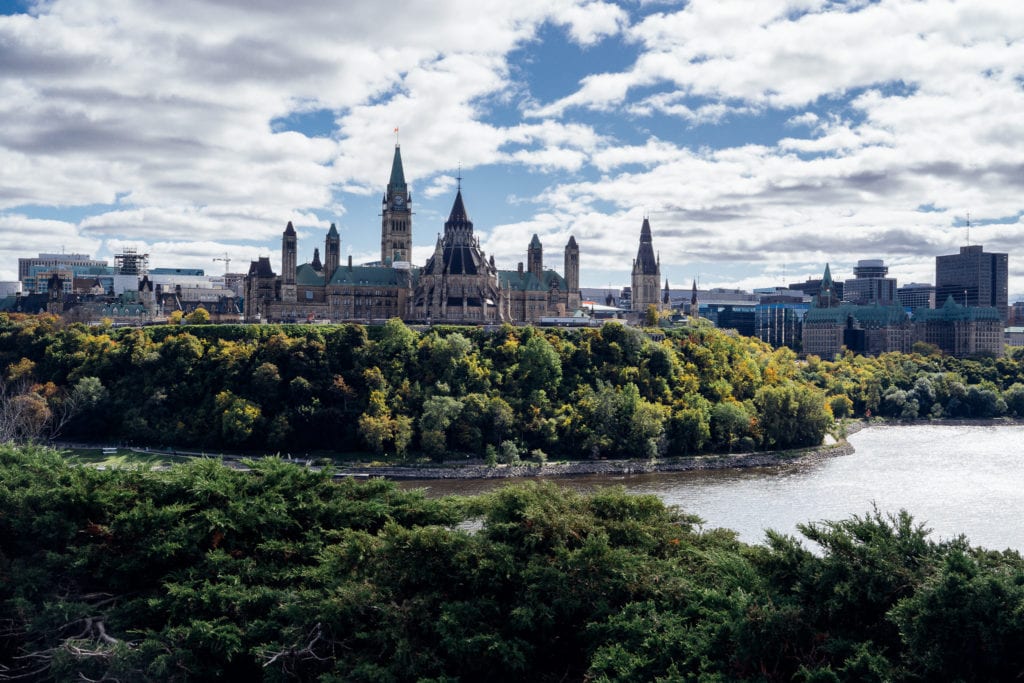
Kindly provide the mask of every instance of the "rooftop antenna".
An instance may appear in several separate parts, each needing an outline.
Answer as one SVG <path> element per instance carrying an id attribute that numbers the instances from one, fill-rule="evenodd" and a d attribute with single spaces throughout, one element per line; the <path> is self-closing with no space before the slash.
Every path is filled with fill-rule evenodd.
<path id="1" fill-rule="evenodd" d="M 462 178 L 461 173 L 461 160 L 458 164 L 458 170 L 456 178 L 457 178 L 457 190 L 461 192 L 461 182 Z"/>

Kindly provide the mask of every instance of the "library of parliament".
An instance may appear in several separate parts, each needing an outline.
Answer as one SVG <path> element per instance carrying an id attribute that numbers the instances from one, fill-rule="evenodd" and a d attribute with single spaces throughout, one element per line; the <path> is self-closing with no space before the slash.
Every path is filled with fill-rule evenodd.
<path id="1" fill-rule="evenodd" d="M 290 221 L 282 236 L 281 274 L 276 274 L 267 256 L 251 263 L 245 282 L 245 321 L 250 322 L 301 322 L 314 320 L 371 322 L 397 317 L 409 322 L 474 324 L 539 322 L 542 318 L 569 318 L 580 308 L 579 247 L 572 235 L 564 248 L 563 275 L 545 267 L 541 242 L 535 234 L 527 248 L 526 267 L 520 262 L 516 270 L 496 269 L 494 258 L 485 256 L 475 235 L 459 188 L 443 231 L 424 267 L 412 266 L 412 197 L 404 175 L 400 147 L 396 144 L 390 177 L 382 202 L 381 262 L 362 266 L 341 262 L 340 234 L 333 223 L 326 234 L 322 259 L 317 248 L 310 263 L 297 264 L 297 235 Z M 652 292 L 656 303 L 660 270 L 641 245 L 641 256 L 648 256 L 642 275 L 652 281 L 640 290 Z M 644 236 L 650 252 L 650 229 L 645 219 Z"/>

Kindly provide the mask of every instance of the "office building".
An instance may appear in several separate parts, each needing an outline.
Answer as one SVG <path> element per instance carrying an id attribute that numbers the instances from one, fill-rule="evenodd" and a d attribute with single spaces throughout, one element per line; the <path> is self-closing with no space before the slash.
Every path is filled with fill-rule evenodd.
<path id="1" fill-rule="evenodd" d="M 1004 253 L 985 253 L 981 244 L 961 247 L 958 254 L 940 256 L 936 257 L 936 302 L 944 302 L 951 296 L 956 303 L 970 307 L 994 307 L 1005 322 L 1008 315 L 1008 255 Z"/>

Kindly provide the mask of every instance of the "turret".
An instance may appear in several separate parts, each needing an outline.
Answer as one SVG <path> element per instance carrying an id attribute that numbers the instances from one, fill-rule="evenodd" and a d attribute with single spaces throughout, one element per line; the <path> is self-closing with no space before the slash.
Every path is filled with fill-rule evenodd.
<path id="1" fill-rule="evenodd" d="M 542 246 L 538 236 L 534 234 L 528 248 L 527 258 L 528 270 L 532 274 L 539 280 L 543 280 L 543 267 Z"/>
<path id="2" fill-rule="evenodd" d="M 325 255 L 324 273 L 325 283 L 329 283 L 340 263 L 340 237 L 336 225 L 332 223 L 325 239 Z"/>
<path id="3" fill-rule="evenodd" d="M 282 300 L 294 302 L 296 298 L 297 239 L 292 222 L 289 221 L 283 234 L 282 239 Z"/>

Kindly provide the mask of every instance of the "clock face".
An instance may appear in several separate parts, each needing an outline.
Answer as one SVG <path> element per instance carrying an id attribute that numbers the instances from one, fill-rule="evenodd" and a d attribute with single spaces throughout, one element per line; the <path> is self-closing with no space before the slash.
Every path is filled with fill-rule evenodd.
<path id="1" fill-rule="evenodd" d="M 398 195 L 393 198 L 393 203 L 396 208 L 401 208 L 404 204 L 404 196 Z"/>

